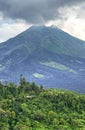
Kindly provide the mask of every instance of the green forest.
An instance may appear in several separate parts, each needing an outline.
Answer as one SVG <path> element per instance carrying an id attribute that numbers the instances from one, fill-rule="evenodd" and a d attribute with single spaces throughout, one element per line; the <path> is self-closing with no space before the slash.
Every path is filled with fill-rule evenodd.
<path id="1" fill-rule="evenodd" d="M 46 89 L 41 85 L 39 86 L 34 83 L 35 82 L 30 83 L 23 77 L 21 77 L 18 85 L 14 84 L 16 83 L 10 82 L 10 83 L 6 81 L 4 84 L 1 81 L 0 84 L 0 130 L 85 130 L 85 96 L 84 94 L 80 94 L 76 92 L 66 91 L 68 90 L 54 89 Z"/>

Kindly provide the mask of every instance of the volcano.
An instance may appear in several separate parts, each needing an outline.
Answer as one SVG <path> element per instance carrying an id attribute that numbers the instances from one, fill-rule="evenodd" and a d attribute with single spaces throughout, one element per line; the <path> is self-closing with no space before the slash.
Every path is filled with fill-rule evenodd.
<path id="1" fill-rule="evenodd" d="M 28 29 L 22 33 L 13 38 L 12 38 L 7 41 L 0 44 L 0 79 L 2 82 L 6 81 L 6 80 L 11 82 L 12 81 L 18 83 L 21 73 L 28 81 L 32 82 L 33 81 L 40 85 L 41 84 L 43 85 L 47 88 L 62 88 L 76 91 L 85 93 L 85 41 L 83 41 L 70 35 L 58 28 L 53 26 L 48 27 L 44 26 L 33 26 Z"/>

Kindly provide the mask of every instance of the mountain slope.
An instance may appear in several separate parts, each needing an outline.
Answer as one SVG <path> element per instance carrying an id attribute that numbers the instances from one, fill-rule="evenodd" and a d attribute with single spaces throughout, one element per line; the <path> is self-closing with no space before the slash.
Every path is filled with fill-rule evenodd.
<path id="1" fill-rule="evenodd" d="M 11 81 L 12 80 L 16 82 L 20 79 L 19 78 L 20 74 L 23 74 L 28 80 L 37 82 L 38 84 L 42 84 L 46 86 L 47 87 L 57 87 L 75 90 L 82 92 L 85 92 L 84 83 L 85 85 L 84 77 L 85 79 L 85 42 L 74 37 L 73 37 L 61 30 L 56 27 L 34 26 L 33 26 L 29 28 L 29 29 L 15 37 L 1 44 L 0 45 L 0 76 L 2 81 L 7 80 Z"/>

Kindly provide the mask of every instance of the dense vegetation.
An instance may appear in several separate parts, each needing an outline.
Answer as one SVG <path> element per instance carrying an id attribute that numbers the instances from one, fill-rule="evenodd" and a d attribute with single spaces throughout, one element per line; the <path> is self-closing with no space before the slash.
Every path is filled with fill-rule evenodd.
<path id="1" fill-rule="evenodd" d="M 6 82 L 5 84 L 0 83 L 0 130 L 85 130 L 85 96 L 81 94 L 76 93 L 62 90 L 56 89 L 51 89 L 47 90 L 42 87 L 44 86 L 39 86 L 39 87 L 33 82 L 34 83 L 30 83 L 25 80 L 26 79 L 22 77 L 21 76 L 19 85 L 17 87 L 14 83 L 10 83 Z"/>

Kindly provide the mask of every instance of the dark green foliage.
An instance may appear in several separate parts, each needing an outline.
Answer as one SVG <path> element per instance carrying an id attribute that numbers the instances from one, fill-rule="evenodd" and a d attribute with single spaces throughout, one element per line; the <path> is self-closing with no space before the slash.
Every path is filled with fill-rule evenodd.
<path id="1" fill-rule="evenodd" d="M 17 87 L 14 83 L 10 83 L 6 82 L 5 85 L 0 82 L 0 130 L 85 130 L 85 96 L 81 94 L 76 93 L 62 90 L 56 89 L 51 89 L 45 90 L 42 85 L 39 87 L 33 82 L 34 83 L 30 83 L 26 81 L 24 77 L 21 76 L 19 85 Z"/>

